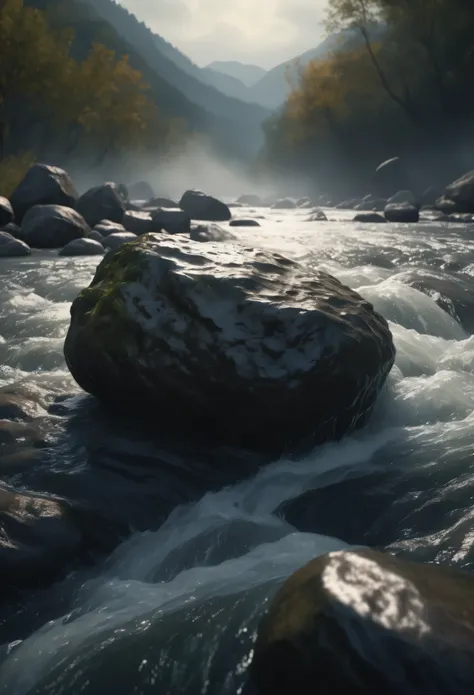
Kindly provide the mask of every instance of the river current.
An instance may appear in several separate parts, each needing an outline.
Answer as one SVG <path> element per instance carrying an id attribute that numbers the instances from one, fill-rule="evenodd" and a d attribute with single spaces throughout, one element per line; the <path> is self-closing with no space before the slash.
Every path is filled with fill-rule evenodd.
<path id="1" fill-rule="evenodd" d="M 354 213 L 326 210 L 330 222 L 308 222 L 308 211 L 235 210 L 236 216 L 258 217 L 262 227 L 232 230 L 244 243 L 272 248 L 313 267 L 324 269 L 371 301 L 390 323 L 397 350 L 396 363 L 368 426 L 338 443 L 318 447 L 302 460 L 278 460 L 257 469 L 242 452 L 189 448 L 186 441 L 165 441 L 130 421 L 117 422 L 77 388 L 66 367 L 62 351 L 72 299 L 92 280 L 97 258 L 59 258 L 55 252 L 39 252 L 28 258 L 0 260 L 0 387 L 14 384 L 35 393 L 46 407 L 56 400 L 63 405 L 46 418 L 48 445 L 42 460 L 0 468 L 5 484 L 91 503 L 105 518 L 128 527 L 122 541 L 93 565 L 76 569 L 49 588 L 31 592 L 0 617 L 0 693 L 16 695 L 149 695 L 154 694 L 227 695 L 253 692 L 247 673 L 258 623 L 271 596 L 289 574 L 319 554 L 353 545 L 368 545 L 416 559 L 471 569 L 474 559 L 474 338 L 456 317 L 436 304 L 436 299 L 407 284 L 415 269 L 421 279 L 430 271 L 447 280 L 456 297 L 474 290 L 474 226 L 423 221 L 416 225 L 368 225 L 349 222 Z"/>

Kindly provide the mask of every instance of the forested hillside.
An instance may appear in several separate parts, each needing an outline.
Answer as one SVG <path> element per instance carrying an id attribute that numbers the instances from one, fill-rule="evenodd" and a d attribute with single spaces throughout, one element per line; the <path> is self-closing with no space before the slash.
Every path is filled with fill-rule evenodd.
<path id="1" fill-rule="evenodd" d="M 474 145 L 474 98 L 471 86 L 474 66 L 474 9 L 471 0 L 439 0 L 433 3 L 422 0 L 329 0 L 328 28 L 332 31 L 353 31 L 360 37 L 359 46 L 350 51 L 333 53 L 329 58 L 310 62 L 303 70 L 282 111 L 267 124 L 266 162 L 277 168 L 294 168 L 311 174 L 322 186 L 342 193 L 367 192 L 371 173 L 379 162 L 394 156 L 402 156 L 407 163 L 415 185 L 442 185 L 472 165 L 472 152 Z M 384 26 L 384 32 L 376 39 L 369 35 L 374 21 Z"/>

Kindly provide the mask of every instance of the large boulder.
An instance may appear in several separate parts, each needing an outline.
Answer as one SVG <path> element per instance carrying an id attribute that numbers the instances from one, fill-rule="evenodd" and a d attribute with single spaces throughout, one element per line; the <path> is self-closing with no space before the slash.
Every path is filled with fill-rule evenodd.
<path id="1" fill-rule="evenodd" d="M 343 436 L 366 421 L 394 361 L 395 351 L 387 323 L 367 301 L 326 273 L 306 270 L 297 263 L 272 252 L 231 244 L 199 243 L 186 238 L 149 234 L 105 257 L 89 287 L 72 304 L 70 327 L 65 343 L 65 357 L 72 374 L 82 388 L 109 405 L 136 412 L 152 413 L 155 422 L 185 431 L 275 453 Z"/>
<path id="2" fill-rule="evenodd" d="M 7 224 L 13 223 L 14 219 L 14 213 L 13 208 L 10 202 L 7 198 L 0 196 L 0 229 L 4 228 Z"/>
<path id="3" fill-rule="evenodd" d="M 446 198 L 453 201 L 456 205 L 456 211 L 474 213 L 474 170 L 465 174 L 447 187 L 445 193 Z"/>
<path id="4" fill-rule="evenodd" d="M 38 205 L 28 211 L 22 222 L 22 232 L 25 242 L 34 248 L 59 248 L 64 246 L 72 240 L 87 236 L 90 232 L 90 228 L 82 216 L 71 208 L 58 205 Z"/>
<path id="5" fill-rule="evenodd" d="M 31 254 L 31 249 L 27 244 L 8 233 L 9 232 L 0 231 L 0 258 L 27 256 Z"/>
<path id="6" fill-rule="evenodd" d="M 155 232 L 160 232 L 161 228 L 156 224 L 154 224 L 151 213 L 144 211 L 127 211 L 124 216 L 123 223 L 124 230 L 130 232 L 139 236 L 145 234 Z"/>
<path id="7" fill-rule="evenodd" d="M 213 221 L 217 222 L 230 220 L 232 215 L 227 205 L 215 198 L 197 190 L 188 190 L 183 195 L 179 203 L 179 207 L 186 212 L 190 218 L 196 220 Z"/>
<path id="8" fill-rule="evenodd" d="M 108 182 L 90 189 L 81 196 L 77 202 L 76 209 L 84 218 L 91 227 L 94 227 L 104 219 L 113 222 L 122 223 L 124 218 L 126 208 L 126 204 L 124 192 L 121 186 L 118 186 L 114 183 Z"/>
<path id="9" fill-rule="evenodd" d="M 62 256 L 79 256 L 102 255 L 105 253 L 104 246 L 100 242 L 90 238 L 86 238 L 76 239 L 68 243 L 65 247 L 60 250 L 59 255 Z"/>
<path id="10" fill-rule="evenodd" d="M 67 172 L 59 168 L 43 164 L 35 164 L 28 171 L 11 196 L 10 200 L 15 214 L 15 221 L 20 224 L 24 216 L 30 208 L 39 205 L 59 205 L 67 207 L 74 207 L 77 200 L 77 192 L 72 181 Z"/>
<path id="11" fill-rule="evenodd" d="M 337 552 L 318 558 L 289 578 L 275 596 L 259 628 L 251 670 L 259 695 L 317 694 L 374 695 L 423 695 L 428 694 L 463 695 L 474 690 L 474 579 L 470 574 L 433 565 L 420 565 L 370 550 Z"/>
<path id="12" fill-rule="evenodd" d="M 112 234 L 123 233 L 127 231 L 123 224 L 112 222 L 108 220 L 102 220 L 94 227 L 93 231 L 99 232 L 103 238 Z"/>

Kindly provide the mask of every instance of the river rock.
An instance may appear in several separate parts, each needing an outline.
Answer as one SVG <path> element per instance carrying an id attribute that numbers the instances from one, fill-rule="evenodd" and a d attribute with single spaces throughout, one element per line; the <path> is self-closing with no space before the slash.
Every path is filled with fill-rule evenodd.
<path id="1" fill-rule="evenodd" d="M 89 237 L 87 238 L 75 239 L 66 245 L 59 253 L 60 256 L 81 256 L 100 255 L 105 253 L 104 246 L 99 242 Z"/>
<path id="2" fill-rule="evenodd" d="M 123 222 L 123 226 L 125 230 L 139 236 L 145 234 L 155 232 L 160 232 L 161 228 L 157 224 L 153 222 L 152 216 L 150 212 L 142 211 L 127 211 L 124 216 Z"/>
<path id="3" fill-rule="evenodd" d="M 188 213 L 179 208 L 173 209 L 165 209 L 159 208 L 153 212 L 151 216 L 154 227 L 153 231 L 160 231 L 162 230 L 170 234 L 189 234 L 191 229 L 191 220 Z"/>
<path id="4" fill-rule="evenodd" d="M 24 236 L 21 229 L 16 223 L 9 223 L 3 227 L 1 231 L 3 231 L 9 234 L 15 238 L 24 241 Z"/>
<path id="5" fill-rule="evenodd" d="M 93 231 L 96 231 L 100 233 L 102 237 L 106 237 L 112 234 L 123 233 L 127 231 L 123 225 L 124 224 L 115 223 L 108 220 L 102 220 L 94 227 Z"/>
<path id="6" fill-rule="evenodd" d="M 216 242 L 231 241 L 236 239 L 236 237 L 216 223 L 209 223 L 205 225 L 192 225 L 190 233 L 190 238 L 195 241 L 204 242 Z"/>
<path id="7" fill-rule="evenodd" d="M 407 203 L 399 203 L 395 204 L 388 204 L 385 208 L 384 212 L 386 220 L 390 222 L 407 223 L 415 223 L 419 221 L 419 211 L 418 207 Z"/>
<path id="8" fill-rule="evenodd" d="M 104 237 L 97 229 L 98 228 L 94 228 L 89 234 L 87 238 L 98 242 L 101 244 L 103 243 Z"/>
<path id="9" fill-rule="evenodd" d="M 462 176 L 447 187 L 445 192 L 445 196 L 456 204 L 457 211 L 461 212 L 474 213 L 474 170 L 471 170 Z"/>
<path id="10" fill-rule="evenodd" d="M 354 222 L 367 223 L 387 223 L 385 217 L 381 215 L 376 212 L 361 212 L 356 215 L 353 220 Z"/>
<path id="11" fill-rule="evenodd" d="M 132 412 L 153 412 L 154 421 L 187 432 L 276 453 L 300 443 L 304 446 L 341 437 L 366 421 L 394 361 L 395 351 L 387 323 L 368 302 L 328 274 L 306 269 L 276 253 L 226 244 L 201 244 L 186 238 L 148 235 L 103 259 L 89 288 L 83 291 L 71 306 L 71 324 L 65 343 L 65 357 L 72 374 L 80 386 L 106 404 Z"/>
<path id="12" fill-rule="evenodd" d="M 77 200 L 77 192 L 72 181 L 67 172 L 60 168 L 42 164 L 35 164 L 28 171 L 11 196 L 10 200 L 15 213 L 15 221 L 20 224 L 24 216 L 30 208 L 40 205 L 56 205 L 68 207 L 74 207 Z"/>
<path id="13" fill-rule="evenodd" d="M 0 258 L 27 256 L 31 254 L 31 250 L 29 246 L 21 240 L 17 239 L 7 232 L 0 231 Z"/>
<path id="14" fill-rule="evenodd" d="M 230 220 L 232 216 L 230 210 L 227 205 L 215 198 L 197 190 L 188 190 L 183 195 L 179 203 L 179 207 L 186 212 L 191 219 L 217 222 Z"/>
<path id="15" fill-rule="evenodd" d="M 437 199 L 434 206 L 435 210 L 441 211 L 443 213 L 448 215 L 457 211 L 458 209 L 458 204 L 453 200 L 445 196 L 441 196 L 441 197 Z"/>
<path id="16" fill-rule="evenodd" d="M 104 238 L 102 243 L 105 248 L 115 250 L 124 244 L 137 239 L 137 235 L 130 232 L 125 232 L 121 233 L 114 233 Z"/>
<path id="17" fill-rule="evenodd" d="M 290 577 L 275 596 L 259 628 L 251 670 L 259 695 L 311 694 L 388 695 L 437 693 L 445 695 L 459 695 L 472 692 L 474 685 L 474 581 L 471 574 L 434 565 L 417 564 L 370 550 L 335 552 L 317 559 Z"/>
<path id="18" fill-rule="evenodd" d="M 270 207 L 273 209 L 294 209 L 298 206 L 295 200 L 290 198 L 284 198 L 279 200 L 278 200 Z"/>
<path id="19" fill-rule="evenodd" d="M 264 204 L 260 196 L 255 194 L 244 194 L 238 198 L 236 202 L 240 204 L 255 207 L 260 207 Z"/>
<path id="20" fill-rule="evenodd" d="M 14 221 L 14 215 L 13 208 L 10 202 L 7 198 L 0 196 L 0 229 L 2 229 L 7 225 Z"/>
<path id="21" fill-rule="evenodd" d="M 319 221 L 328 221 L 328 219 L 326 215 L 323 210 L 319 209 L 314 209 L 309 217 L 305 219 L 310 222 Z"/>
<path id="22" fill-rule="evenodd" d="M 58 248 L 64 246 L 73 240 L 86 236 L 91 232 L 90 228 L 82 216 L 74 210 L 68 207 L 57 205 L 38 205 L 28 211 L 22 221 L 22 232 L 26 243 L 35 248 Z"/>
<path id="23" fill-rule="evenodd" d="M 148 182 L 144 181 L 139 181 L 139 182 L 132 184 L 128 187 L 128 193 L 131 200 L 143 201 L 147 201 L 152 198 L 153 198 L 155 194 L 152 187 Z"/>
<path id="24" fill-rule="evenodd" d="M 84 218 L 91 227 L 94 227 L 104 219 L 122 224 L 126 209 L 124 195 L 124 191 L 114 183 L 108 182 L 90 189 L 81 196 L 77 202 L 76 209 Z"/>
<path id="25" fill-rule="evenodd" d="M 261 227 L 260 223 L 256 220 L 252 219 L 238 218 L 239 219 L 234 219 L 229 222 L 230 227 Z"/>

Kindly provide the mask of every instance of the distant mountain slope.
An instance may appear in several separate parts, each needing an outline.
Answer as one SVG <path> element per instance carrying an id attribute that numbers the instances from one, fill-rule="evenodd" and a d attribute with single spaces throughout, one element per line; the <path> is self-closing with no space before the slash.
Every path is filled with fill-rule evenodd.
<path id="1" fill-rule="evenodd" d="M 206 69 L 221 73 L 225 75 L 233 77 L 237 79 L 246 86 L 250 87 L 254 85 L 263 78 L 267 71 L 263 68 L 252 64 L 246 64 L 235 61 L 215 61 L 208 65 Z"/>
<path id="2" fill-rule="evenodd" d="M 260 106 L 230 98 L 179 68 L 174 61 L 167 58 L 155 45 L 168 45 L 167 51 L 179 53 L 183 65 L 194 65 L 187 58 L 160 37 L 156 37 L 147 27 L 111 0 L 25 0 L 25 4 L 48 10 L 50 21 L 57 26 L 72 26 L 76 35 L 73 51 L 77 57 L 85 55 L 94 41 L 103 43 L 120 55 L 128 54 L 131 65 L 140 71 L 151 88 L 152 97 L 163 114 L 183 118 L 191 130 L 207 134 L 219 152 L 244 159 L 252 158 L 261 146 L 263 138 L 261 124 L 268 116 L 268 111 Z"/>
<path id="3" fill-rule="evenodd" d="M 142 22 L 113 0 L 88 0 L 97 12 L 113 26 L 134 48 L 144 59 L 152 69 L 181 91 L 189 99 L 220 118 L 226 118 L 239 123 L 249 129 L 248 136 L 253 143 L 258 139 L 262 143 L 261 124 L 269 115 L 268 111 L 260 105 L 248 103 L 228 96 L 209 84 L 210 75 L 196 66 L 184 55 L 161 37 L 156 35 Z M 218 79 L 223 80 L 219 74 Z"/>
<path id="4" fill-rule="evenodd" d="M 335 50 L 348 51 L 356 48 L 362 43 L 362 38 L 357 30 L 350 29 L 328 37 L 315 48 L 277 66 L 266 73 L 256 84 L 249 88 L 250 98 L 270 109 L 276 109 L 282 105 L 292 89 L 287 78 L 297 78 L 298 66 L 303 67 L 313 60 L 324 59 Z M 382 31 L 382 27 L 376 26 L 372 33 L 373 39 Z"/>

